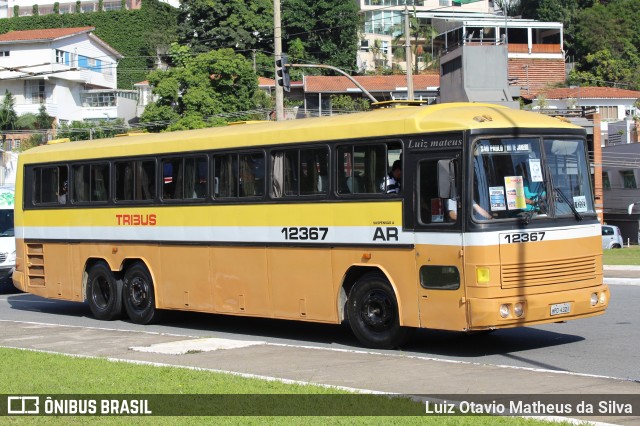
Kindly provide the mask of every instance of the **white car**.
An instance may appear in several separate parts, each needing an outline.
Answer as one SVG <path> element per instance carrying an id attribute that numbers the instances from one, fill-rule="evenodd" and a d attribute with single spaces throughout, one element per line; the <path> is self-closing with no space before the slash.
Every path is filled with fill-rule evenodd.
<path id="1" fill-rule="evenodd" d="M 617 226 L 607 225 L 602 225 L 602 248 L 604 249 L 623 248 L 623 241 L 620 230 Z"/>

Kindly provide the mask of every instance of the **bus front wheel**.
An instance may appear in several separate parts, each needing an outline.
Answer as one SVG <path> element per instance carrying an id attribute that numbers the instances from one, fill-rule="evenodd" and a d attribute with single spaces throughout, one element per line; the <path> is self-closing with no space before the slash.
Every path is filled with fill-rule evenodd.
<path id="1" fill-rule="evenodd" d="M 99 262 L 89 268 L 86 289 L 86 295 L 90 309 L 95 318 L 108 321 L 118 319 L 122 314 L 122 281 L 116 278 L 108 265 L 103 262 Z"/>
<path id="2" fill-rule="evenodd" d="M 132 322 L 139 324 L 149 324 L 158 320 L 159 312 L 155 306 L 155 296 L 152 279 L 148 270 L 144 264 L 139 262 L 130 266 L 126 271 L 124 277 L 124 285 L 123 289 L 125 310 Z"/>
<path id="3" fill-rule="evenodd" d="M 366 347 L 378 349 L 387 349 L 394 348 L 401 344 L 407 339 L 409 332 L 407 328 L 400 326 L 398 307 L 396 297 L 392 287 L 384 275 L 377 273 L 367 273 L 356 282 L 349 294 L 347 311 L 349 324 L 356 338 Z"/>

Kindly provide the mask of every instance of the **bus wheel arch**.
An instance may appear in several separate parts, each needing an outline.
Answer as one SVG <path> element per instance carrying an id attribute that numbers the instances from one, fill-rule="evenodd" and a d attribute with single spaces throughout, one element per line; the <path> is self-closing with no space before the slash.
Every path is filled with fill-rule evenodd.
<path id="1" fill-rule="evenodd" d="M 382 270 L 372 267 L 354 267 L 349 270 L 345 276 L 341 293 L 341 299 L 346 296 L 346 303 L 340 302 L 340 306 L 344 306 L 344 314 L 354 334 L 364 346 L 379 349 L 389 349 L 401 345 L 409 336 L 410 329 L 401 326 L 400 313 L 396 290 Z"/>
<path id="2" fill-rule="evenodd" d="M 83 287 L 85 296 L 91 311 L 95 318 L 108 321 L 118 319 L 122 316 L 123 311 L 122 296 L 123 282 L 120 273 L 114 273 L 109 265 L 104 259 L 92 259 L 87 260 L 83 275 Z"/>
<path id="3" fill-rule="evenodd" d="M 159 321 L 160 312 L 157 308 L 156 304 L 157 300 L 154 286 L 154 282 L 150 270 L 144 262 L 140 260 L 127 260 L 123 265 L 124 270 L 123 283 L 123 303 L 127 314 L 131 321 L 138 324 L 150 324 Z"/>

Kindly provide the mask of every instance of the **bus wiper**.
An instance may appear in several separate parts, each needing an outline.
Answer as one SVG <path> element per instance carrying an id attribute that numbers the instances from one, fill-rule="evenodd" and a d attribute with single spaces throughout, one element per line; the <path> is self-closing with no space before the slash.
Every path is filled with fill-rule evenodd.
<path id="1" fill-rule="evenodd" d="M 583 216 L 579 213 L 572 202 L 570 202 L 568 198 L 560 188 L 554 188 L 555 192 L 559 194 L 563 200 L 570 208 L 574 215 L 576 219 L 576 220 L 581 221 L 583 220 Z"/>

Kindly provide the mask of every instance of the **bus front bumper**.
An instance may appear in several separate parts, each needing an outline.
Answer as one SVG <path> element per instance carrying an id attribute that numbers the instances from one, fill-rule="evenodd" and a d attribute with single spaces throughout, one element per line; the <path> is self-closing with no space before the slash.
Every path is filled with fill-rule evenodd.
<path id="1" fill-rule="evenodd" d="M 471 298 L 467 299 L 468 307 L 469 330 L 480 330 L 506 328 L 564 321 L 603 314 L 609 304 L 610 296 L 608 285 L 599 286 L 558 292 L 490 299 L 483 299 Z M 592 304 L 595 298 L 596 303 Z"/>

